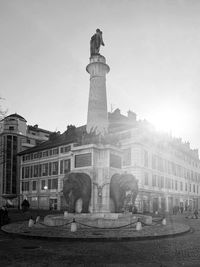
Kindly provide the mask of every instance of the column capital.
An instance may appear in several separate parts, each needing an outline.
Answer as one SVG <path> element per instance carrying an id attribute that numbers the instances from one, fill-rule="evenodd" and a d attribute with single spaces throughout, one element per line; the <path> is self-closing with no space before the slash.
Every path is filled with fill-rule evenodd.
<path id="1" fill-rule="evenodd" d="M 110 67 L 106 64 L 106 60 L 104 56 L 98 55 L 92 55 L 94 56 L 90 57 L 90 62 L 87 66 L 86 69 L 88 73 L 92 76 L 104 76 L 110 71 Z"/>

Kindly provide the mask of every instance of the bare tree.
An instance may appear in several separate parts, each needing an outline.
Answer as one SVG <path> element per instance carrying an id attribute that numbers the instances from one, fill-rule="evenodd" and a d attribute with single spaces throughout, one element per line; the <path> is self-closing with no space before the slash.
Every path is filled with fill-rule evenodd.
<path id="1" fill-rule="evenodd" d="M 5 148 L 4 146 L 2 137 L 0 136 L 0 165 L 4 163 L 5 157 Z M 1 121 L 5 116 L 7 112 L 7 110 L 3 110 L 1 103 L 4 99 L 5 98 L 0 97 L 0 133 L 1 135 Z"/>
<path id="2" fill-rule="evenodd" d="M 2 120 L 5 116 L 7 112 L 7 110 L 3 110 L 1 103 L 4 99 L 5 98 L 0 97 L 0 120 Z"/>

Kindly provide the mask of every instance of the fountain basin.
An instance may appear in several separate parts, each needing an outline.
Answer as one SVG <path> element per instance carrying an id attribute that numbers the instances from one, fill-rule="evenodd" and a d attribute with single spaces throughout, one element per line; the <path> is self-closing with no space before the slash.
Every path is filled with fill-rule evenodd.
<path id="1" fill-rule="evenodd" d="M 49 215 L 45 216 L 44 220 L 44 224 L 48 226 L 62 226 L 66 225 L 66 227 L 70 227 L 70 224 L 74 218 L 77 223 L 77 227 L 80 228 L 96 227 L 101 228 L 109 228 L 126 227 L 130 227 L 136 222 L 140 219 L 140 221 L 148 225 L 152 225 L 152 217 L 150 216 L 138 214 L 126 213 L 83 213 L 77 214 L 67 213 L 65 212 L 64 214 L 56 215 Z"/>

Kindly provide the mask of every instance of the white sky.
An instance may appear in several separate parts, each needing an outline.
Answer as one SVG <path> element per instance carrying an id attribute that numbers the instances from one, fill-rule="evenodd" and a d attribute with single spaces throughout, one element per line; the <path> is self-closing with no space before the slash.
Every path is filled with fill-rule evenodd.
<path id="1" fill-rule="evenodd" d="M 100 52 L 104 55 L 111 70 L 107 77 L 107 88 L 108 110 L 119 108 L 124 115 L 129 109 L 137 113 L 139 119 L 146 119 L 162 130 L 170 132 L 177 137 L 182 137 L 183 141 L 190 141 L 192 148 L 200 148 L 200 39 L 200 0 L 106 0 L 102 1 L 94 0 L 0 0 L 0 96 L 4 98 L 3 107 L 8 109 L 8 115 L 15 112 L 24 117 L 30 125 L 39 124 L 39 127 L 53 131 L 58 130 L 63 132 L 69 124 L 82 125 L 86 123 L 89 88 L 89 75 L 85 69 L 89 61 L 89 42 L 97 27 L 102 30 L 105 45 Z"/>

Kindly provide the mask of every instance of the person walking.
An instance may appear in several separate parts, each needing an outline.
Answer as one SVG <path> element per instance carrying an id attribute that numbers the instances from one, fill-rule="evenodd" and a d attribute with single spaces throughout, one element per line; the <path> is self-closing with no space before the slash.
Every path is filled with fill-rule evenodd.
<path id="1" fill-rule="evenodd" d="M 198 219 L 198 210 L 196 208 L 194 212 L 195 219 Z"/>

